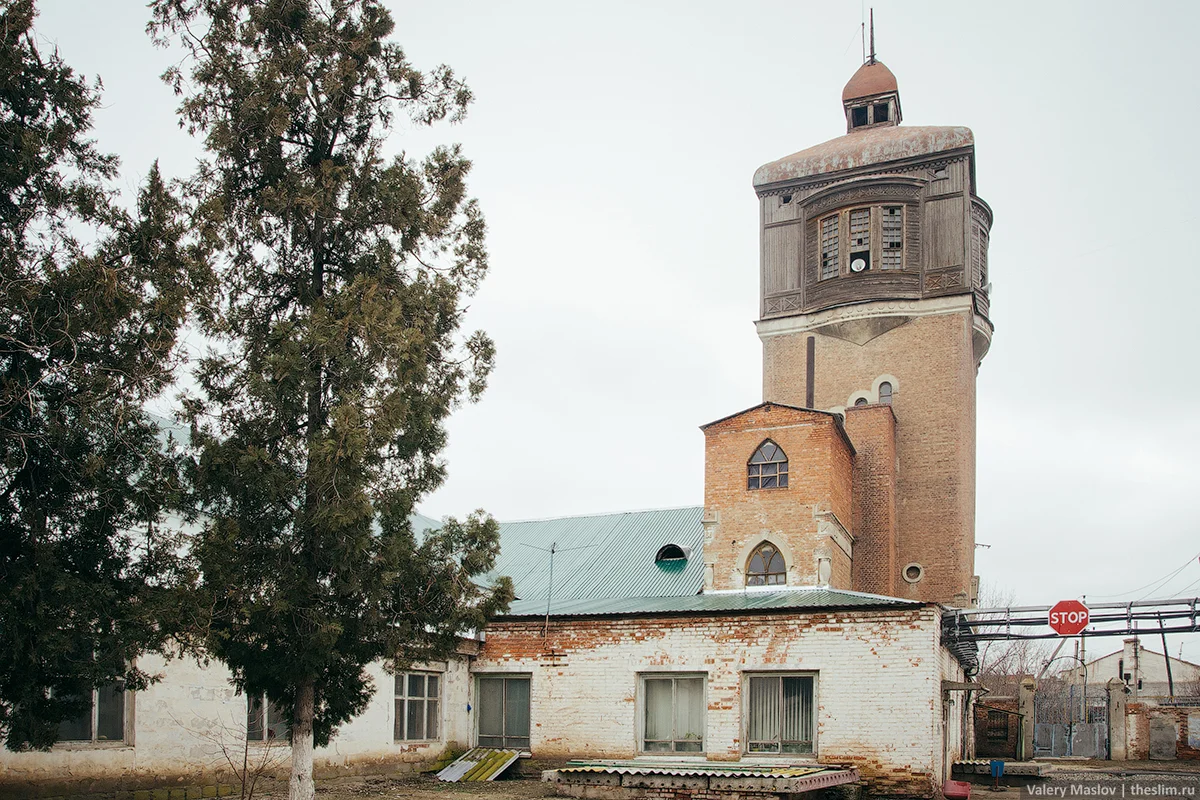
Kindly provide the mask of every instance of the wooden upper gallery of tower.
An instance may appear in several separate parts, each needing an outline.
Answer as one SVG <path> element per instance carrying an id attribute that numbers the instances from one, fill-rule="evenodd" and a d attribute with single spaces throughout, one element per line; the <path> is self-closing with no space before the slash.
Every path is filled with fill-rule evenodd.
<path id="1" fill-rule="evenodd" d="M 761 166 L 754 174 L 754 186 L 761 205 L 761 315 L 763 319 L 808 314 L 836 306 L 891 300 L 916 300 L 953 295 L 972 295 L 976 313 L 987 321 L 989 282 L 987 256 L 992 210 L 976 195 L 974 138 L 970 129 L 960 126 L 903 126 L 898 83 L 889 69 L 872 56 L 846 84 L 842 98 L 848 133 Z"/>

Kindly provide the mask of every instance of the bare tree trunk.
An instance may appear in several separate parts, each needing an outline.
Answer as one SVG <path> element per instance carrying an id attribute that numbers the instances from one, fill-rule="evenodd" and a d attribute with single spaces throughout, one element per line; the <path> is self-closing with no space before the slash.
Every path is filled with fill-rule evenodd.
<path id="1" fill-rule="evenodd" d="M 292 763 L 289 787 L 289 800 L 314 800 L 315 790 L 313 779 L 313 728 L 314 706 L 314 682 L 309 679 L 298 687 L 296 702 L 294 725 L 292 732 Z"/>

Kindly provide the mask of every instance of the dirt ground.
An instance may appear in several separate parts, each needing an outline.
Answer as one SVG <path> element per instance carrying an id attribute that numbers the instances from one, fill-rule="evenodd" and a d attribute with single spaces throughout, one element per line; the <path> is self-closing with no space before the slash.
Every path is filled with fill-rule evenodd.
<path id="1" fill-rule="evenodd" d="M 490 800 L 520 800 L 555 796 L 554 785 L 533 777 L 502 779 L 486 783 L 447 783 L 438 781 L 432 774 L 419 775 L 408 774 L 400 776 L 368 776 L 317 782 L 317 800 L 391 800 L 398 797 L 407 800 L 471 800 L 475 798 Z M 256 797 L 278 799 L 287 797 L 287 788 L 286 783 Z"/>
<path id="2" fill-rule="evenodd" d="M 1200 794 L 1200 762 L 1191 761 L 1151 762 L 1122 762 L 1065 759 L 1044 761 L 1048 778 L 1041 785 L 1063 788 L 1041 795 L 1053 798 L 1096 797 L 1174 796 L 1190 800 Z M 521 800 L 556 796 L 554 785 L 540 780 L 536 772 L 527 770 L 530 774 L 516 778 L 502 778 L 490 783 L 442 783 L 431 774 L 350 777 L 317 782 L 317 797 L 321 800 Z M 1036 800 L 1037 795 L 1013 786 L 994 794 L 977 785 L 980 796 L 993 800 Z M 279 783 L 254 794 L 256 798 L 279 800 L 287 796 L 287 783 Z M 1160 786 L 1157 790 L 1139 792 L 1132 787 L 1135 783 L 1145 787 Z"/>

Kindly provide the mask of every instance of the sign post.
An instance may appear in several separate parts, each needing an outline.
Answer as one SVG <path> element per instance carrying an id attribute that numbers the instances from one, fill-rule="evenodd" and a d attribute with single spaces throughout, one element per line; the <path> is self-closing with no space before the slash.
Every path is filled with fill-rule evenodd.
<path id="1" fill-rule="evenodd" d="M 1049 626 L 1061 636 L 1072 636 L 1081 633 L 1089 624 L 1089 610 L 1081 602 L 1074 600 L 1063 600 L 1055 604 L 1049 611 Z"/>

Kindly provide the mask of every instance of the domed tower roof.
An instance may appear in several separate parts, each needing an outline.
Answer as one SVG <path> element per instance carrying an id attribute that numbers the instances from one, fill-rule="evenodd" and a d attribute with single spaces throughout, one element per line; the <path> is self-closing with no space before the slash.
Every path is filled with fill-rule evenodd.
<path id="1" fill-rule="evenodd" d="M 877 60 L 869 60 L 857 70 L 843 89 L 842 98 L 843 103 L 889 93 L 898 93 L 898 87 L 896 78 L 886 65 Z"/>
<path id="2" fill-rule="evenodd" d="M 842 102 L 847 121 L 847 132 L 868 127 L 893 127 L 899 124 L 902 116 L 897 81 L 890 69 L 872 55 L 853 75 L 843 89 Z"/>

